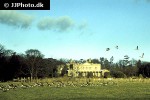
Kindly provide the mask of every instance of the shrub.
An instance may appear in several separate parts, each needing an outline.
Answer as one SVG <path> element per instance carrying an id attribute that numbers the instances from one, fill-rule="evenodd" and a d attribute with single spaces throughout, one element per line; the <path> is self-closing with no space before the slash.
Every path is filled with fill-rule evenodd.
<path id="1" fill-rule="evenodd" d="M 115 77 L 116 78 L 126 78 L 127 77 L 123 72 L 119 71 L 111 71 L 111 76 Z"/>
<path id="2" fill-rule="evenodd" d="M 104 74 L 104 78 L 111 78 L 110 72 L 105 72 Z"/>

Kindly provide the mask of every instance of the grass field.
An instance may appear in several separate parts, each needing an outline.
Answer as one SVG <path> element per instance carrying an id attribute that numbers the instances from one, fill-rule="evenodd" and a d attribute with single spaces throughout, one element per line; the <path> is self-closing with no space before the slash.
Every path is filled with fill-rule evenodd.
<path id="1" fill-rule="evenodd" d="M 45 81 L 42 82 L 46 85 L 40 86 L 38 86 L 27 88 L 23 88 L 19 87 L 15 89 L 10 89 L 9 91 L 5 91 L 5 92 L 1 90 L 0 93 L 0 100 L 105 100 L 117 100 L 115 99 L 123 100 L 121 99 L 128 100 L 150 100 L 150 79 L 138 80 L 121 79 L 105 80 L 96 80 L 96 81 L 92 79 L 89 85 L 82 85 L 88 82 L 86 81 L 88 80 L 81 80 L 73 84 L 76 84 L 74 85 L 68 85 L 61 87 L 55 86 L 49 86 L 44 83 Z M 12 82 L 9 82 L 5 83 L 0 83 L 0 85 L 7 85 L 12 83 Z M 21 83 L 20 83 L 16 82 L 18 83 L 13 83 L 14 84 L 21 85 Z M 30 84 L 29 83 L 26 83 L 26 84 Z M 51 81 L 48 82 L 51 83 Z M 62 82 L 65 83 L 65 81 Z M 34 83 L 30 83 L 31 84 L 33 84 Z"/>

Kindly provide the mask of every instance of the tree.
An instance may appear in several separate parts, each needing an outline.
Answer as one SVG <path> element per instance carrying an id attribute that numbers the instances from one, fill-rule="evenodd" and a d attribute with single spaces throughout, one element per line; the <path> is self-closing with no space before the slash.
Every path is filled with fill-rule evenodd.
<path id="1" fill-rule="evenodd" d="M 0 81 L 6 81 L 7 80 L 6 77 L 7 77 L 6 75 L 7 71 L 6 73 L 7 69 L 8 66 L 6 57 L 2 55 L 0 55 Z"/>
<path id="2" fill-rule="evenodd" d="M 143 63 L 139 69 L 139 74 L 141 74 L 145 77 L 150 77 L 150 63 Z"/>
<path id="3" fill-rule="evenodd" d="M 8 66 L 7 60 L 5 56 L 5 50 L 4 46 L 0 44 L 0 81 L 6 81 L 7 80 L 6 77 L 6 71 L 8 70 L 6 70 Z"/>
<path id="4" fill-rule="evenodd" d="M 20 60 L 20 56 L 15 54 L 13 54 L 10 58 L 8 63 L 9 63 L 8 73 L 11 79 L 16 78 L 18 77 L 18 73 L 20 72 L 18 72 L 21 64 Z"/>
<path id="5" fill-rule="evenodd" d="M 132 58 L 131 62 L 130 60 L 132 66 L 136 66 L 137 68 L 136 64 L 137 66 L 137 60 L 136 60 Z"/>
<path id="6" fill-rule="evenodd" d="M 97 59 L 92 59 L 92 61 L 91 62 L 95 64 L 100 64 L 99 60 Z"/>
<path id="7" fill-rule="evenodd" d="M 110 68 L 112 68 L 113 64 L 114 57 L 112 56 L 110 59 Z"/>
<path id="8" fill-rule="evenodd" d="M 13 50 L 5 50 L 4 54 L 5 53 L 6 54 L 4 55 L 9 57 L 13 55 L 17 55 L 16 54 Z"/>
<path id="9" fill-rule="evenodd" d="M 124 66 L 124 61 L 123 60 L 119 60 L 118 65 L 119 69 L 122 69 Z"/>
<path id="10" fill-rule="evenodd" d="M 4 56 L 5 50 L 4 46 L 0 44 L 0 57 Z"/>
<path id="11" fill-rule="evenodd" d="M 139 69 L 141 66 L 141 60 L 138 60 L 136 64 L 136 65 Z"/>
<path id="12" fill-rule="evenodd" d="M 113 77 L 118 78 L 126 78 L 126 75 L 121 71 L 117 71 L 113 70 L 115 71 L 111 71 L 110 75 Z"/>
<path id="13" fill-rule="evenodd" d="M 110 69 L 110 63 L 109 62 L 105 57 L 104 62 L 104 68 Z"/>
<path id="14" fill-rule="evenodd" d="M 104 57 L 100 57 L 100 63 L 103 69 L 104 67 L 105 69 L 104 64 Z"/>
<path id="15" fill-rule="evenodd" d="M 26 55 L 22 54 L 18 54 L 18 58 L 20 63 L 20 67 L 18 68 L 18 72 L 16 76 L 19 77 L 30 77 L 30 75 L 28 69 L 26 58 Z"/>
<path id="16" fill-rule="evenodd" d="M 28 70 L 30 74 L 31 80 L 31 82 L 33 78 L 37 78 L 38 71 L 41 63 L 42 59 L 44 56 L 39 50 L 35 49 L 30 49 L 26 51 L 25 50 L 26 56 L 26 63 L 28 66 Z"/>

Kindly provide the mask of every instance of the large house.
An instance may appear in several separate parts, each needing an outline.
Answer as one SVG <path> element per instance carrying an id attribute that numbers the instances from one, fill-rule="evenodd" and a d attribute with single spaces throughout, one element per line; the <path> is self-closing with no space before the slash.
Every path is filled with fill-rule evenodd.
<path id="1" fill-rule="evenodd" d="M 105 76 L 103 75 L 107 72 L 110 72 L 106 69 L 101 69 L 101 64 L 94 64 L 89 61 L 84 62 L 86 63 L 80 63 L 70 62 L 68 65 L 68 76 L 77 77 L 87 77 L 91 76 L 100 77 Z"/>

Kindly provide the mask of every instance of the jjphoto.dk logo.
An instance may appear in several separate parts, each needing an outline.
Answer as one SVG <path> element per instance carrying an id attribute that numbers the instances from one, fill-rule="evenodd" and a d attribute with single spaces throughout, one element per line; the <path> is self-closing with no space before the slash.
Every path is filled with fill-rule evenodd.
<path id="1" fill-rule="evenodd" d="M 25 7 L 44 7 L 44 4 L 41 2 L 39 2 L 36 4 L 29 3 L 25 4 L 21 2 L 19 3 L 14 3 L 8 4 L 10 3 L 4 3 L 4 7 L 7 8 L 12 7 L 10 8 L 19 7 L 17 8 L 22 7 L 20 8 Z"/>
<path id="2" fill-rule="evenodd" d="M 50 10 L 50 0 L 11 0 L 13 1 L 9 0 L 0 0 L 0 10 Z"/>
<path id="3" fill-rule="evenodd" d="M 9 7 L 9 3 L 4 3 L 4 7 L 7 8 Z"/>

